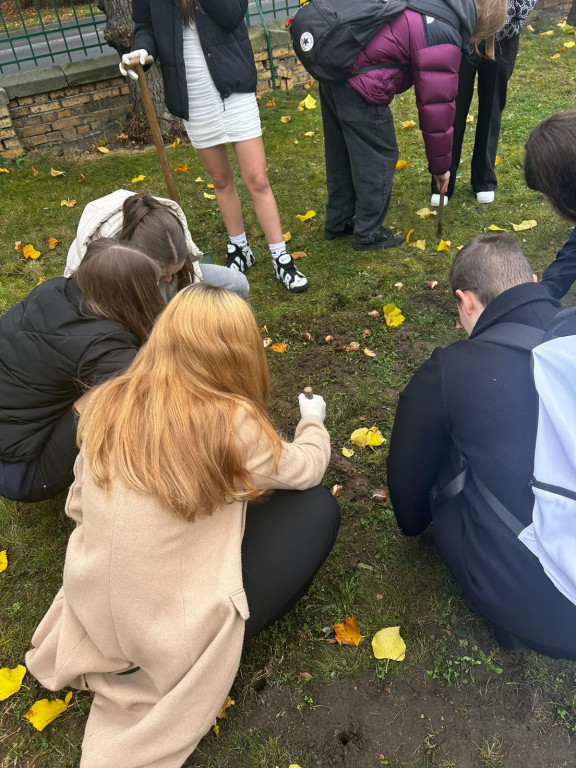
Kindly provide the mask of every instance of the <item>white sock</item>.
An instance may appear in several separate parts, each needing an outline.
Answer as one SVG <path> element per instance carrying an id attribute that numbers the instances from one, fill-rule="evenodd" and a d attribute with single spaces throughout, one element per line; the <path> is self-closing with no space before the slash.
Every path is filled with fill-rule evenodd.
<path id="1" fill-rule="evenodd" d="M 245 232 L 243 232 L 239 235 L 235 236 L 228 236 L 231 243 L 240 247 L 241 248 L 248 245 L 247 237 Z"/>
<path id="2" fill-rule="evenodd" d="M 278 243 L 268 243 L 273 258 L 277 258 L 286 252 L 286 245 L 284 241 Z"/>

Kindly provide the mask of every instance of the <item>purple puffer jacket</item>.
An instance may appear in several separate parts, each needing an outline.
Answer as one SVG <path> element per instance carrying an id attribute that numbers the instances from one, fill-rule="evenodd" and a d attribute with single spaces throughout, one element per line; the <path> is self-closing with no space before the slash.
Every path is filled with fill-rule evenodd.
<path id="1" fill-rule="evenodd" d="M 450 43 L 439 44 L 428 47 L 424 31 L 422 14 L 406 9 L 397 16 L 370 40 L 358 56 L 353 66 L 353 71 L 375 64 L 391 64 L 390 68 L 378 69 L 352 76 L 347 82 L 358 91 L 367 102 L 379 104 L 389 104 L 396 94 L 404 92 L 414 84 L 420 126 L 423 135 L 430 173 L 440 175 L 449 170 L 451 162 L 455 101 L 458 90 L 458 74 L 462 52 L 458 45 Z"/>

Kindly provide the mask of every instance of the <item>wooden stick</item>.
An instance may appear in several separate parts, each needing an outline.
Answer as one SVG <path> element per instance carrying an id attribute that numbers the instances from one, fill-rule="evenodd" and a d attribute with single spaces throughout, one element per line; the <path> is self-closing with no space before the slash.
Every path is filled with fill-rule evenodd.
<path id="1" fill-rule="evenodd" d="M 161 168 L 170 198 L 176 202 L 179 202 L 178 196 L 176 190 L 169 166 L 162 136 L 148 86 L 146 77 L 141 64 L 138 63 L 130 67 L 137 73 L 139 86 L 142 100 L 157 152 Z"/>
<path id="2" fill-rule="evenodd" d="M 440 202 L 439 207 L 437 229 L 437 233 L 438 237 L 442 238 L 443 228 L 444 202 L 444 195 L 442 192 L 440 195 Z"/>
<path id="3" fill-rule="evenodd" d="M 306 398 L 311 399 L 313 399 L 314 395 L 313 388 L 310 386 L 308 386 L 303 389 Z"/>

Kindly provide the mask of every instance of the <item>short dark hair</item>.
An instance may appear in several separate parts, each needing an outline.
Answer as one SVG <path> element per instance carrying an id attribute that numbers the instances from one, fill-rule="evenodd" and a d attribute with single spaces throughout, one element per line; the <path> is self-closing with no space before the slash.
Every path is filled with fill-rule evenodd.
<path id="1" fill-rule="evenodd" d="M 93 241 L 89 244 L 83 259 L 71 278 L 78 286 L 82 292 L 82 302 L 85 309 L 91 314 L 119 322 L 135 334 L 141 343 L 147 339 L 157 316 L 165 306 L 158 284 L 160 276 L 160 269 L 157 263 L 140 251 L 115 239 L 109 238 L 102 238 Z"/>
<path id="2" fill-rule="evenodd" d="M 524 174 L 528 187 L 545 195 L 560 214 L 576 224 L 576 108 L 554 114 L 540 122 L 532 131 L 525 146 Z"/>
<path id="3" fill-rule="evenodd" d="M 448 279 L 453 292 L 457 290 L 469 290 L 475 293 L 484 308 L 497 296 L 509 288 L 532 280 L 532 269 L 513 236 L 508 234 L 498 234 L 496 235 L 482 235 L 475 238 L 460 250 L 454 260 L 450 269 Z"/>
<path id="4" fill-rule="evenodd" d="M 193 266 L 188 250 L 184 228 L 177 215 L 165 204 L 148 194 L 137 194 L 126 198 L 123 207 L 123 225 L 117 239 L 130 244 L 150 257 L 162 267 L 173 266 L 182 262 L 184 266 L 177 272 L 178 290 L 193 282 Z"/>

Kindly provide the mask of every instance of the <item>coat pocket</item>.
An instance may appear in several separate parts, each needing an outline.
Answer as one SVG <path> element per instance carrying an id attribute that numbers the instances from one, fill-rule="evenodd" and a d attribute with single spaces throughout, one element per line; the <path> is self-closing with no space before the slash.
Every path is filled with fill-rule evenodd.
<path id="1" fill-rule="evenodd" d="M 237 611 L 244 620 L 246 620 L 249 618 L 250 614 L 247 597 L 244 589 L 242 589 L 230 595 L 230 599 L 234 605 Z"/>

